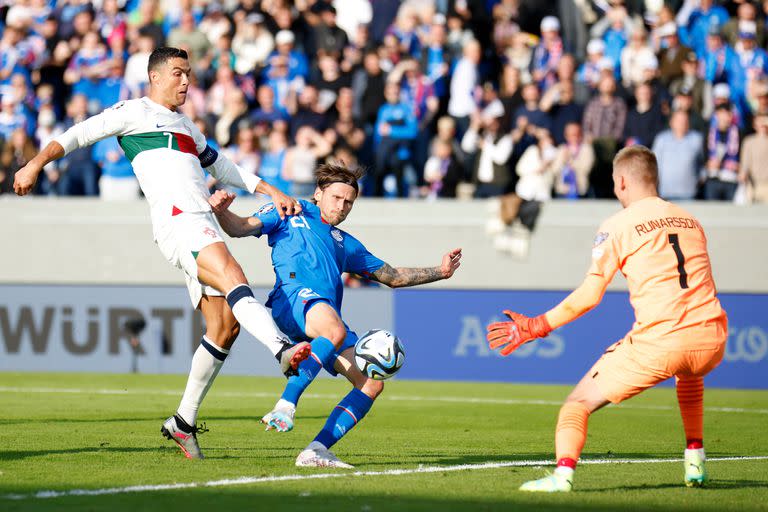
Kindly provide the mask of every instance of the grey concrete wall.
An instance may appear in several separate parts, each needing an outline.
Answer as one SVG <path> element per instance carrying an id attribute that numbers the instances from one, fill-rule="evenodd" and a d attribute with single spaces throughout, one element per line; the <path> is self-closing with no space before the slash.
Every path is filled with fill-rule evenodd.
<path id="1" fill-rule="evenodd" d="M 452 280 L 429 285 L 439 287 L 486 289 L 569 289 L 579 284 L 588 266 L 592 241 L 601 220 L 618 210 L 621 206 L 615 201 L 552 202 L 544 209 L 527 258 L 521 261 L 496 251 L 484 229 L 490 204 L 482 201 L 444 202 L 365 200 L 360 199 L 347 222 L 340 226 L 357 237 L 374 253 L 394 266 L 437 266 L 444 252 L 454 247 L 464 248 L 463 266 Z M 0 199 L 0 283 L 183 284 L 181 275 L 165 261 L 153 242 L 148 207 L 145 202 L 107 203 L 96 200 L 24 198 L 5 196 Z M 768 206 L 758 205 L 739 207 L 728 204 L 690 203 L 685 206 L 698 217 L 707 232 L 715 277 L 719 290 L 730 292 L 768 292 Z M 230 247 L 252 283 L 259 286 L 271 286 L 273 277 L 266 240 L 231 240 Z M 232 209 L 242 214 L 251 214 L 260 205 L 256 200 L 238 199 Z M 624 288 L 623 280 L 619 277 L 612 286 L 616 289 Z"/>

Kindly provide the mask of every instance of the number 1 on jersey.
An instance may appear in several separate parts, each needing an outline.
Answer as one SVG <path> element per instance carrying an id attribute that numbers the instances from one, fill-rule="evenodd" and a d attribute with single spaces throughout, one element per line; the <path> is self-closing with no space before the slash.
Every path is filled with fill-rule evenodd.
<path id="1" fill-rule="evenodd" d="M 688 289 L 687 274 L 684 267 L 685 259 L 680 246 L 678 234 L 668 234 L 668 241 L 672 246 L 678 261 L 679 282 L 682 289 Z"/>

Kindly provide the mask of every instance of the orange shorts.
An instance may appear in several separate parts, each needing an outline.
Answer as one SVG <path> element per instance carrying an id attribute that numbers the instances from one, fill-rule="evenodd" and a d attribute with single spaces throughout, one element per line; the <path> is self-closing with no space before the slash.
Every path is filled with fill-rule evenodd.
<path id="1" fill-rule="evenodd" d="M 723 358 L 727 337 L 720 343 L 710 344 L 702 348 L 692 348 L 661 350 L 654 348 L 650 355 L 647 347 L 638 348 L 638 343 L 633 341 L 632 336 L 628 336 L 609 347 L 587 374 L 591 377 L 605 398 L 613 403 L 620 403 L 671 377 L 704 376 L 717 366 Z M 711 330 L 705 334 L 711 335 Z M 707 339 L 699 337 L 698 340 Z M 697 334 L 693 332 L 687 335 Z"/>

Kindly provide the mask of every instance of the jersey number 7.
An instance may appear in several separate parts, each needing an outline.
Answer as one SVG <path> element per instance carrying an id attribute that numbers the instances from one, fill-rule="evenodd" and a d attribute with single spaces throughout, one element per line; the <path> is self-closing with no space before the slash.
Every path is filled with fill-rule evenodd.
<path id="1" fill-rule="evenodd" d="M 679 239 L 678 234 L 668 234 L 668 241 L 672 246 L 678 261 L 679 282 L 682 289 L 688 289 L 687 274 L 684 267 L 685 259 L 679 243 Z"/>

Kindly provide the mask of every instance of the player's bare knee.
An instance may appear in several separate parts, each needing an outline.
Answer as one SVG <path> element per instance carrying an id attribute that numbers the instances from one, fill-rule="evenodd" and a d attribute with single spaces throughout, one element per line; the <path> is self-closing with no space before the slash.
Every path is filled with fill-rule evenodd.
<path id="1" fill-rule="evenodd" d="M 375 400 L 383 391 L 384 387 L 384 383 L 382 381 L 366 378 L 362 388 L 360 388 L 361 391 L 371 398 Z"/>
<path id="2" fill-rule="evenodd" d="M 346 327 L 341 323 L 338 323 L 331 328 L 328 334 L 328 339 L 333 343 L 336 348 L 341 347 L 345 340 L 346 339 L 347 331 Z"/>

